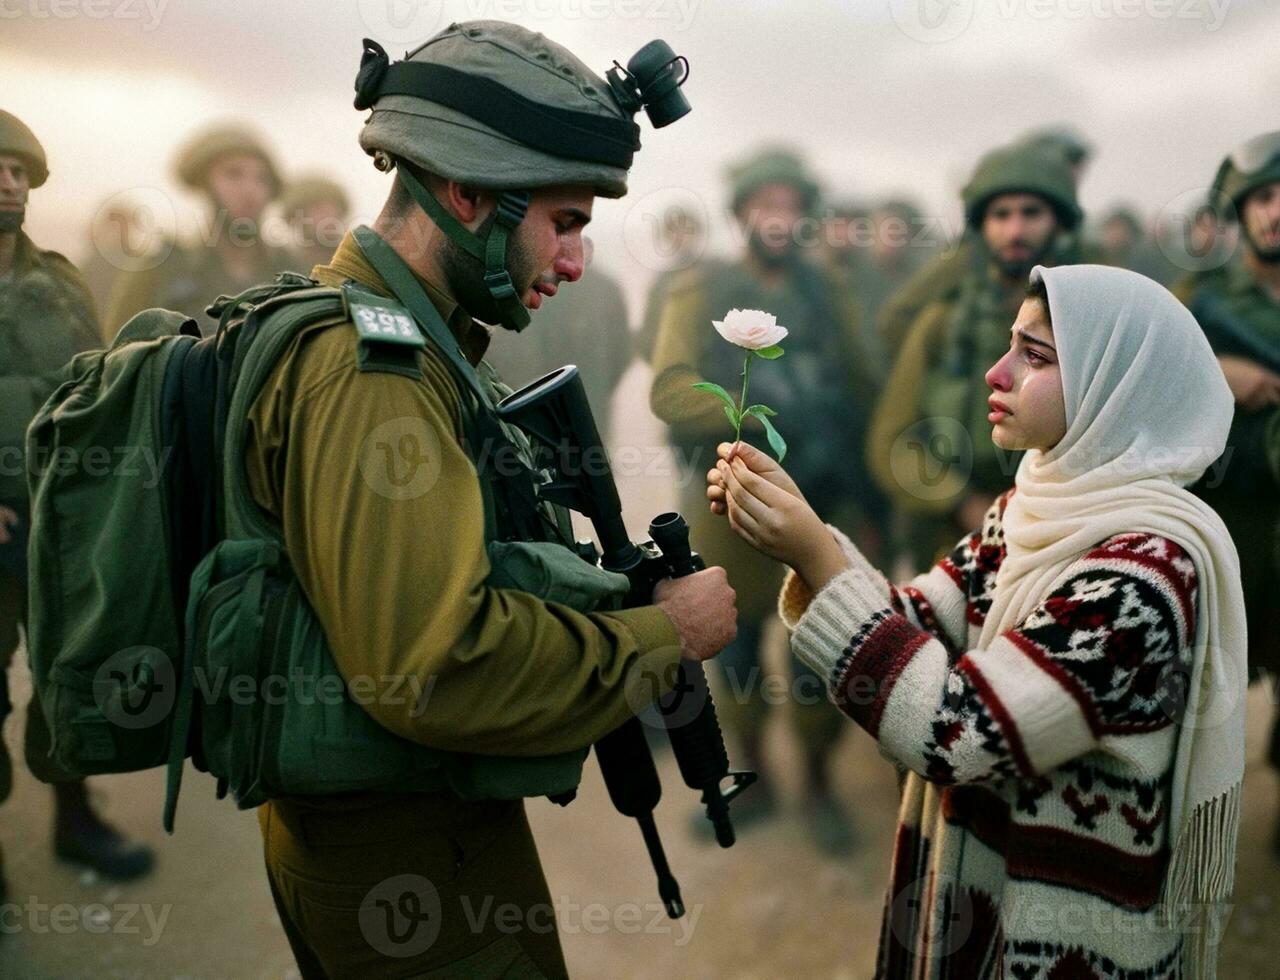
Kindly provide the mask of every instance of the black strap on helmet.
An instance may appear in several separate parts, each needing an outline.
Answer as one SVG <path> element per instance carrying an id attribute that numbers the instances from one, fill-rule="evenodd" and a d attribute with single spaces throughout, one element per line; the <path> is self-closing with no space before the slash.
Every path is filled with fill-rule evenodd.
<path id="1" fill-rule="evenodd" d="M 426 100 L 459 112 L 524 145 L 555 156 L 628 169 L 640 145 L 638 124 L 631 120 L 566 109 L 535 102 L 492 79 L 473 75 L 445 65 L 403 61 L 392 64 L 384 48 L 367 38 L 356 83 L 356 109 L 370 109 L 379 98 L 391 95 L 406 95 Z"/>

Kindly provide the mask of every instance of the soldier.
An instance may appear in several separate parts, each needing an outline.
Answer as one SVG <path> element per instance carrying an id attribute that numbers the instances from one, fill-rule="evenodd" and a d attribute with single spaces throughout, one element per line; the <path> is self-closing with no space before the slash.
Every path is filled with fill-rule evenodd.
<path id="1" fill-rule="evenodd" d="M 27 126 L 8 112 L 0 111 L 0 726 L 12 709 L 7 682 L 7 669 L 19 643 L 19 626 L 26 627 L 26 552 L 28 505 L 24 443 L 25 428 L 55 386 L 58 370 L 76 353 L 99 346 L 99 330 L 93 300 L 76 268 L 60 254 L 39 249 L 22 230 L 30 190 L 44 184 L 49 174 L 44 150 Z M 100 819 L 89 803 L 84 781 L 70 779 L 49 765 L 50 737 L 39 701 L 33 696 L 28 706 L 24 739 L 25 758 L 32 775 L 53 785 L 55 798 L 54 844 L 57 857 L 91 867 L 105 876 L 124 881 L 145 874 L 154 863 L 150 849 L 127 840 Z M 8 797 L 12 784 L 12 762 L 0 737 L 0 803 Z M 0 855 L 0 902 L 6 888 Z"/>
<path id="2" fill-rule="evenodd" d="M 1243 247 L 1238 258 L 1216 275 L 1201 275 L 1194 281 L 1188 302 L 1215 350 L 1236 401 L 1236 410 L 1226 453 L 1197 490 L 1221 515 L 1239 551 L 1248 625 L 1250 667 L 1254 677 L 1280 684 L 1280 554 L 1280 492 L 1274 467 L 1280 431 L 1280 132 L 1271 132 L 1247 142 L 1222 161 L 1210 195 L 1223 219 L 1238 226 Z M 1268 761 L 1280 771 L 1280 725 L 1277 721 L 1272 732 Z M 1275 844 L 1280 854 L 1280 829 Z"/>
<path id="3" fill-rule="evenodd" d="M 902 543 L 918 569 L 924 567 L 959 534 L 977 527 L 995 497 L 1012 484 L 1018 457 L 1003 452 L 991 442 L 985 372 L 1009 347 L 1009 329 L 1024 298 L 1026 279 L 1032 267 L 1078 261 L 1067 238 L 1082 220 L 1071 175 L 1062 158 L 1031 147 L 1014 146 L 995 150 L 982 159 L 962 193 L 969 239 L 969 267 L 963 279 L 926 306 L 908 330 L 872 419 L 868 460 L 882 489 L 910 516 L 911 541 Z"/>
<path id="4" fill-rule="evenodd" d="M 1107 211 L 1098 225 L 1097 252 L 1103 263 L 1132 270 L 1164 284 L 1170 277 L 1169 264 L 1160 253 L 1154 242 L 1147 237 L 1138 212 L 1134 207 L 1118 205 Z"/>
<path id="5" fill-rule="evenodd" d="M 263 213 L 282 188 L 279 173 L 266 147 L 256 135 L 239 125 L 221 124 L 197 133 L 176 156 L 175 174 L 183 185 L 206 198 L 207 207 L 198 240 L 187 244 L 166 241 L 153 267 L 125 274 L 118 279 L 103 320 L 109 340 L 127 320 L 143 308 L 160 307 L 193 315 L 206 331 L 210 328 L 201 315 L 205 307 L 221 294 L 234 295 L 287 269 L 294 259 L 286 250 L 267 244 L 260 235 Z"/>
<path id="6" fill-rule="evenodd" d="M 486 358 L 505 380 L 518 387 L 570 362 L 579 367 L 600 433 L 607 438 L 611 424 L 613 395 L 631 360 L 632 346 L 625 300 L 618 282 L 593 264 L 594 243 L 584 235 L 584 271 L 582 280 L 547 302 L 539 312 L 536 329 L 523 336 L 497 335 Z"/>
<path id="7" fill-rule="evenodd" d="M 290 250 L 293 254 L 293 261 L 290 267 L 305 271 L 328 261 L 349 226 L 350 204 L 347 194 L 338 183 L 321 174 L 303 174 L 291 180 L 281 196 L 279 204 L 281 212 L 291 232 Z"/>
<path id="8" fill-rule="evenodd" d="M 660 318 L 665 302 L 666 292 L 672 281 L 697 261 L 706 243 L 706 230 L 699 215 L 681 205 L 666 210 L 655 230 L 655 250 L 658 259 L 662 260 L 664 267 L 655 277 L 648 290 L 645 301 L 643 319 L 636 341 L 638 354 L 646 362 L 652 362 Z"/>
<path id="9" fill-rule="evenodd" d="M 495 499 L 547 519 L 533 492 L 501 496 L 504 466 L 479 466 L 471 421 L 494 416 L 483 404 L 504 390 L 481 359 L 490 343 L 489 323 L 520 331 L 546 299 L 581 278 L 583 232 L 597 196 L 622 197 L 639 131 L 612 88 L 563 47 L 514 24 L 480 21 L 451 25 L 394 65 L 380 47 L 368 41 L 357 81 L 357 108 L 370 109 L 359 144 L 396 178 L 374 226 L 356 228 L 312 275 L 323 285 L 344 288 L 350 314 L 319 321 L 286 349 L 250 407 L 244 464 L 255 501 L 280 528 L 289 560 L 343 676 L 429 678 L 430 698 L 371 698 L 366 710 L 383 727 L 460 764 L 477 753 L 506 762 L 501 785 L 467 800 L 448 785 L 275 799 L 259 809 L 270 888 L 303 977 L 566 976 L 551 901 L 520 797 L 544 795 L 546 781 L 633 714 L 625 688 L 646 672 L 712 656 L 733 638 L 734 597 L 721 568 L 660 584 L 653 606 L 588 614 L 500 584 L 516 531 L 498 515 L 495 537 L 485 528 Z M 430 343 L 410 331 L 389 342 L 377 328 L 378 314 L 452 339 Z M 378 465 L 380 445 L 420 483 L 393 484 Z"/>
<path id="10" fill-rule="evenodd" d="M 765 150 L 732 171 L 731 209 L 746 239 L 746 253 L 734 262 L 703 261 L 672 281 L 660 321 L 650 402 L 655 414 L 670 426 L 672 439 L 684 462 L 699 474 L 715 461 L 715 445 L 726 435 L 722 405 L 690 386 L 707 379 L 735 392 L 740 386 L 741 352 L 718 338 L 711 322 L 735 307 L 771 311 L 788 330 L 785 356 L 752 375 L 751 398 L 778 410 L 780 427 L 789 421 L 787 462 L 821 512 L 831 514 L 855 501 L 871 505 L 862 516 L 863 544 L 879 516 L 874 510 L 878 496 L 857 464 L 874 372 L 869 370 L 857 307 L 844 287 L 802 251 L 798 231 L 811 216 L 819 190 L 798 157 L 784 150 Z M 767 706 L 761 691 L 761 633 L 774 610 L 780 578 L 777 567 L 742 544 L 723 522 L 715 521 L 703 503 L 701 481 L 691 479 L 685 488 L 687 509 L 700 549 L 729 570 L 738 592 L 741 612 L 738 640 L 719 658 L 727 683 L 721 700 L 723 720 L 736 737 L 747 768 L 759 770 L 762 760 L 761 741 Z M 842 852 L 852 847 L 852 828 L 830 789 L 827 765 L 837 734 L 817 678 L 793 661 L 795 701 L 792 721 L 805 750 L 809 803 L 805 810 L 816 842 L 827 851 Z M 776 806 L 767 777 L 740 804 L 741 821 L 772 815 Z M 744 437 L 760 442 L 762 433 L 744 428 Z"/>
<path id="11" fill-rule="evenodd" d="M 877 323 L 877 331 L 891 354 L 895 354 L 905 337 L 907 331 L 928 304 L 957 288 L 974 263 L 983 261 L 971 255 L 972 237 L 965 235 L 930 261 L 926 262 L 902 287 L 886 301 Z M 1092 148 L 1072 127 L 1055 126 L 1031 131 L 1014 143 L 1056 157 L 1068 167 L 1071 181 L 1077 193 L 1092 157 Z M 1099 262 L 1104 260 L 1081 249 L 1081 260 Z M 1070 243 L 1063 241 L 1064 248 Z"/>
<path id="12" fill-rule="evenodd" d="M 869 216 L 868 247 L 862 250 L 863 261 L 855 265 L 852 286 L 857 297 L 861 301 L 865 323 L 875 323 L 887 300 L 905 284 L 929 257 L 916 240 L 922 228 L 921 212 L 910 202 L 902 199 L 890 199 L 875 205 Z"/>

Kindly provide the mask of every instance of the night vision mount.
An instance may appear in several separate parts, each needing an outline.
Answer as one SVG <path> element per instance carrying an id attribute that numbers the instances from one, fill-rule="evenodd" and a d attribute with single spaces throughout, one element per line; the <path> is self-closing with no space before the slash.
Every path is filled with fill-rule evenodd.
<path id="1" fill-rule="evenodd" d="M 686 57 L 676 55 L 668 43 L 658 38 L 646 44 L 628 62 L 625 69 L 616 60 L 605 76 L 619 104 L 624 111 L 633 114 L 644 108 L 654 128 L 665 127 L 686 115 L 692 107 L 680 89 L 689 76 L 689 66 Z"/>

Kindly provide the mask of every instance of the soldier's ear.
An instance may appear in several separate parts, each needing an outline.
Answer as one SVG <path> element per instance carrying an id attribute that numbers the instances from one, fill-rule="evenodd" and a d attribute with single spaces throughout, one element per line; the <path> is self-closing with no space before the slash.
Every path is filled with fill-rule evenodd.
<path id="1" fill-rule="evenodd" d="M 444 204 L 459 221 L 473 230 L 475 225 L 484 219 L 492 208 L 493 196 L 487 191 L 471 185 L 450 180 L 445 183 Z"/>

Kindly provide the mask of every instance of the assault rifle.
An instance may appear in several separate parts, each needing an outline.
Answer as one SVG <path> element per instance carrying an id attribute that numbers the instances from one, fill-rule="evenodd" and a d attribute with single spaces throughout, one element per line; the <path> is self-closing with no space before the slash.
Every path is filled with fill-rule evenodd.
<path id="1" fill-rule="evenodd" d="M 588 542 L 585 555 L 605 569 L 625 574 L 632 584 L 623 604 L 626 608 L 652 604 L 653 589 L 660 580 L 692 574 L 706 566 L 690 546 L 687 522 L 677 512 L 658 515 L 649 526 L 650 539 L 636 544 L 626 530 L 617 487 L 577 367 L 569 365 L 549 374 L 505 398 L 498 407 L 499 417 L 529 434 L 543 464 L 553 476 L 538 489 L 541 498 L 576 511 L 591 521 L 599 543 L 599 552 Z M 757 779 L 755 772 L 732 771 L 702 664 L 680 659 L 671 691 L 657 700 L 657 707 L 685 784 L 699 792 L 720 847 L 731 847 L 735 838 L 728 803 Z M 652 814 L 661 796 L 661 784 L 640 719 L 635 716 L 595 744 L 595 752 L 615 809 L 639 822 L 668 915 L 676 919 L 685 913 L 679 890 L 666 859 Z"/>

